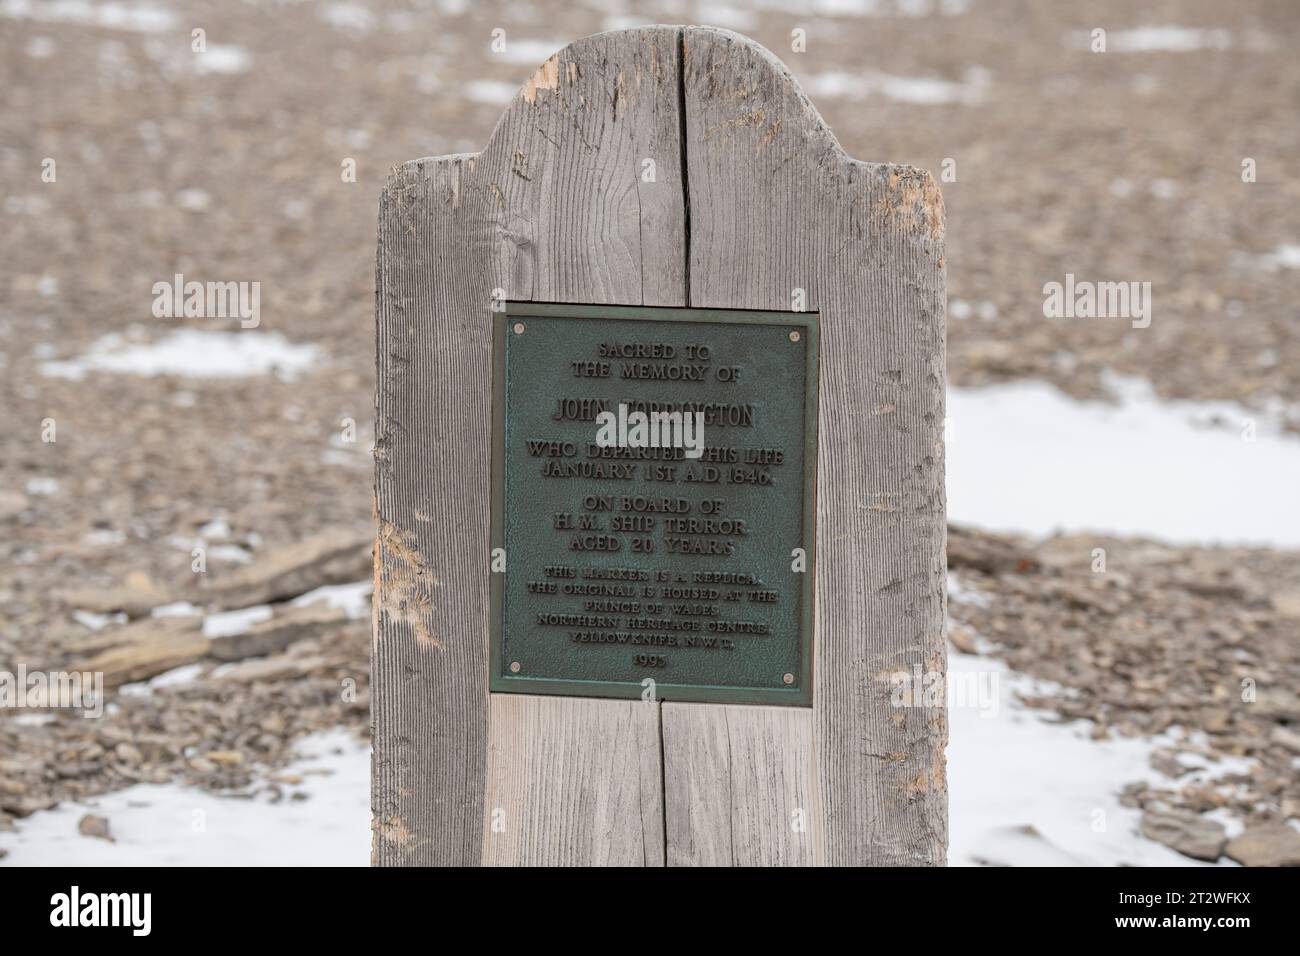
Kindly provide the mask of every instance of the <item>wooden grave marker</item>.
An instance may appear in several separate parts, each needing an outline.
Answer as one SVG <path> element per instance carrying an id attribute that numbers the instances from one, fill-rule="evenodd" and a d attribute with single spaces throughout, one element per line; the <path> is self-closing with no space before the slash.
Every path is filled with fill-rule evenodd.
<path id="1" fill-rule="evenodd" d="M 373 668 L 373 862 L 382 865 L 943 865 L 947 840 L 945 706 L 898 706 L 896 674 L 945 672 L 944 207 L 933 177 L 915 168 L 849 159 L 781 62 L 747 38 L 717 28 L 656 26 L 589 36 L 554 54 L 518 92 L 481 153 L 414 160 L 395 170 L 380 200 L 377 277 L 376 574 Z M 591 360 L 589 345 L 557 353 L 557 337 L 592 331 L 577 318 L 549 318 L 530 303 L 792 313 L 785 359 L 772 339 L 757 345 L 764 316 L 731 345 L 748 400 L 765 412 L 815 395 L 811 429 L 787 415 L 790 442 L 810 438 L 807 484 L 775 466 L 783 494 L 815 494 L 815 564 L 808 568 L 808 634 L 788 622 L 723 657 L 660 652 L 674 667 L 647 675 L 669 687 L 651 699 L 584 695 L 580 681 L 549 684 L 544 693 L 515 693 L 532 668 L 508 658 L 513 647 L 561 652 L 547 667 L 599 669 L 618 655 L 560 647 L 573 630 L 529 634 L 518 623 L 521 573 L 532 583 L 537 567 L 592 566 L 543 538 L 493 555 L 493 534 L 516 534 L 528 489 L 510 456 L 530 434 L 514 434 L 493 405 L 522 422 L 528 383 L 541 398 L 555 390 L 531 378 L 563 358 Z M 753 705 L 672 688 L 673 676 L 699 665 L 700 682 L 719 681 L 717 660 L 754 666 L 736 681 L 767 682 Z M 662 544 L 667 529 L 728 528 L 741 549 L 763 544 L 745 529 L 769 510 L 731 489 L 749 517 L 728 525 L 656 520 L 647 536 Z M 699 566 L 659 553 L 608 560 L 673 572 Z M 785 361 L 758 392 L 744 378 L 770 356 Z M 698 507 L 705 493 L 679 483 L 664 493 Z M 628 674 L 605 674 L 605 693 L 627 693 Z M 789 664 L 789 643 L 809 651 L 808 673 Z M 793 578 L 773 605 L 804 600 Z M 635 394 L 693 396 L 660 383 Z M 630 614 L 613 614 L 609 634 L 629 627 Z M 587 385 L 609 397 L 616 375 Z M 502 382 L 508 354 L 515 384 L 512 398 Z M 664 354 L 645 353 L 661 375 Z M 698 364 L 716 381 L 718 365 Z"/>

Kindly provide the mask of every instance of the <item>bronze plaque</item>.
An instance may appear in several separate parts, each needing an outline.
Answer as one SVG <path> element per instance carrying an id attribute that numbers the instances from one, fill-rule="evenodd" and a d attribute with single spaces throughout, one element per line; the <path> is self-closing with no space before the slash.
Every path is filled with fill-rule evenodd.
<path id="1" fill-rule="evenodd" d="M 510 303 L 494 317 L 491 691 L 809 706 L 812 698 L 818 335 L 816 313 Z"/>

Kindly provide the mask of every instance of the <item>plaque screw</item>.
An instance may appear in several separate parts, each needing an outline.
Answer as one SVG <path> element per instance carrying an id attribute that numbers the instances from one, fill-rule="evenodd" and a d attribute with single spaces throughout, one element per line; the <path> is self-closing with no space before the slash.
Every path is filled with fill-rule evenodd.
<path id="1" fill-rule="evenodd" d="M 788 685 L 794 684 L 794 675 L 790 673 L 783 674 L 783 682 Z M 797 335 L 797 333 L 792 333 L 792 335 Z"/>
<path id="2" fill-rule="evenodd" d="M 509 666 L 511 673 L 519 673 L 521 669 L 521 664 L 517 661 L 513 661 Z"/>
<path id="3" fill-rule="evenodd" d="M 513 331 L 517 334 L 523 334 L 525 330 L 525 325 L 521 322 L 516 322 L 513 327 Z"/>
<path id="4" fill-rule="evenodd" d="M 791 342 L 798 342 L 800 339 L 800 332 L 793 330 L 789 334 L 789 338 Z"/>

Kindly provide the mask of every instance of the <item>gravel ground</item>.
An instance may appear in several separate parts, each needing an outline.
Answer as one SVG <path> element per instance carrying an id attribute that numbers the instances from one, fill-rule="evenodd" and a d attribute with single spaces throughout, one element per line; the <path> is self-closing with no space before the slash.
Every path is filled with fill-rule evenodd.
<path id="1" fill-rule="evenodd" d="M 70 588 L 131 586 L 146 593 L 185 591 L 196 545 L 204 547 L 212 580 L 229 579 L 271 550 L 332 529 L 365 533 L 371 518 L 374 216 L 378 191 L 391 165 L 418 156 L 480 149 L 512 89 L 567 39 L 644 22 L 705 22 L 744 31 L 787 60 L 852 156 L 924 166 L 940 174 L 948 212 L 949 376 L 957 387 L 1036 377 L 1082 398 L 1106 398 L 1105 371 L 1146 378 L 1163 398 L 1224 399 L 1294 417 L 1300 405 L 1300 329 L 1295 315 L 1300 267 L 1300 59 L 1300 12 L 1286 2 L 1152 2 L 1140 16 L 1126 3 L 934 2 L 705 4 L 392 2 L 171 2 L 76 5 L 0 0 L 0 183 L 3 187 L 0 326 L 0 661 L 67 661 L 95 632 L 61 594 Z M 1292 696 L 1265 715 L 1238 700 L 1240 677 L 1298 686 L 1294 554 L 1111 541 L 1112 553 L 1146 556 L 1104 576 L 1061 568 L 1062 540 L 1038 544 L 1006 538 L 1000 546 L 1030 555 L 1024 569 L 966 570 L 994 600 L 985 607 L 954 602 L 953 619 L 990 640 L 1014 667 L 1081 691 L 1069 713 L 1098 719 L 1099 732 L 1154 732 L 1176 722 L 1206 730 L 1211 751 L 1258 756 L 1264 770 L 1230 809 L 1253 821 L 1295 816 L 1296 774 L 1273 730 L 1299 720 Z M 2 718 L 10 809 L 175 773 L 216 787 L 249 783 L 247 763 L 193 760 L 241 749 L 274 767 L 292 736 L 333 724 L 364 727 L 365 703 L 336 701 L 338 681 L 368 673 L 363 624 L 295 648 L 310 672 L 265 685 L 199 682 L 128 701 L 93 732 L 68 717 L 37 727 Z M 283 338 L 286 347 L 315 346 L 319 358 L 301 372 L 228 379 L 88 373 L 77 379 L 46 374 L 43 364 L 77 359 L 107 336 L 152 343 L 181 328 Z M 222 320 L 154 318 L 152 285 L 173 277 L 261 282 L 261 322 L 255 331 Z M 1154 319 L 1146 329 L 1122 319 L 1044 319 L 1043 285 L 1066 277 L 1151 282 Z M 269 699 L 306 716 L 259 731 Z M 146 731 L 164 738 L 153 747 L 118 748 Z M 1107 53 L 1088 49 L 1093 28 L 1107 28 Z M 793 28 L 807 30 L 807 53 L 790 52 Z M 1074 558 L 1100 545 L 1081 538 L 1066 548 Z M 205 30 L 206 53 L 191 52 L 192 29 Z M 70 756 L 64 764 L 23 762 L 39 754 Z M 492 52 L 493 30 L 506 30 L 506 52 Z M 1242 182 L 1244 158 L 1256 161 L 1256 182 Z M 42 182 L 44 160 L 55 160 L 56 181 Z M 1195 805 L 1172 784 L 1164 799 Z M 340 174 L 355 159 L 355 183 Z"/>

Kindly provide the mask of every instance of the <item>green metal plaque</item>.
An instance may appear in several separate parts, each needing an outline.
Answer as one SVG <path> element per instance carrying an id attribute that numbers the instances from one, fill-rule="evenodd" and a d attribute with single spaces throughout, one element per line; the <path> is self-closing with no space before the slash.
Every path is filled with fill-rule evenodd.
<path id="1" fill-rule="evenodd" d="M 816 313 L 511 303 L 494 317 L 491 691 L 811 706 L 812 699 L 818 336 Z"/>

